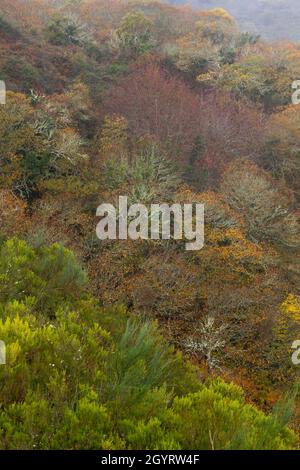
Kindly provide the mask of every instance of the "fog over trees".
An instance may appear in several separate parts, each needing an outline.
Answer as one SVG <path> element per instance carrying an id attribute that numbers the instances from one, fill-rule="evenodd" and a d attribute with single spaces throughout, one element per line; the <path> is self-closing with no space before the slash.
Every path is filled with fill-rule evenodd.
<path id="1" fill-rule="evenodd" d="M 253 0 L 249 1 L 241 0 L 170 0 L 170 3 L 179 5 L 190 4 L 197 8 L 205 10 L 210 8 L 223 7 L 236 17 L 242 28 L 249 31 L 258 33 L 268 39 L 286 39 L 300 41 L 300 2 L 297 0 Z"/>

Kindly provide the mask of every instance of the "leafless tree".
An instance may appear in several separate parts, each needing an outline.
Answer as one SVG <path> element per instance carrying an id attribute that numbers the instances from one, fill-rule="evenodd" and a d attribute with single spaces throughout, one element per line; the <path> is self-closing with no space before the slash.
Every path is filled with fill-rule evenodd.
<path id="1" fill-rule="evenodd" d="M 218 361 L 215 357 L 215 353 L 220 350 L 224 347 L 226 343 L 225 338 L 225 332 L 227 328 L 226 324 L 217 325 L 214 316 L 208 316 L 203 319 L 198 328 L 196 328 L 194 337 L 188 339 L 185 344 L 186 349 L 195 354 L 202 354 L 206 358 L 209 370 L 210 371 L 218 366 Z"/>

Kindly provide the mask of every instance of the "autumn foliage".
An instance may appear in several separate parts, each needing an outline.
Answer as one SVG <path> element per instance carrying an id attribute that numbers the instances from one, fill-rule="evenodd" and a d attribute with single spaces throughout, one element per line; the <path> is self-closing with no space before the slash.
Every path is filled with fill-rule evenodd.
<path id="1" fill-rule="evenodd" d="M 248 32 L 241 32 L 235 19 L 223 8 L 200 11 L 152 0 L 84 0 L 75 2 L 36 0 L 2 0 L 0 7 L 0 79 L 6 81 L 8 92 L 5 106 L 0 105 L 0 338 L 8 342 L 9 367 L 0 370 L 5 385 L 0 394 L 0 448 L 15 448 L 188 449 L 197 447 L 205 449 L 276 449 L 297 447 L 297 437 L 282 416 L 290 416 L 290 424 L 296 431 L 300 413 L 296 391 L 287 401 L 283 398 L 297 379 L 297 370 L 291 362 L 291 345 L 299 329 L 300 230 L 299 221 L 300 179 L 300 109 L 290 103 L 293 81 L 300 78 L 300 45 L 288 42 L 269 43 Z M 96 236 L 96 208 L 103 202 L 115 203 L 120 195 L 127 195 L 131 203 L 200 203 L 205 205 L 205 247 L 197 252 L 186 252 L 184 240 L 100 241 Z M 224 382 L 233 382 L 245 388 L 247 405 L 240 387 Z"/>

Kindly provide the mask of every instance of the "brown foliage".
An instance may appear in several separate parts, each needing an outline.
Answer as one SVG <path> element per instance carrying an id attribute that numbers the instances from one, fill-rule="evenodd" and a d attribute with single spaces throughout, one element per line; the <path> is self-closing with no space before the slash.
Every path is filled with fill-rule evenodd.
<path id="1" fill-rule="evenodd" d="M 215 182 L 224 166 L 229 160 L 241 156 L 255 156 L 259 151 L 263 137 L 264 121 L 262 115 L 255 111 L 235 102 L 226 96 L 216 95 L 202 95 L 190 89 L 188 85 L 181 80 L 169 75 L 156 63 L 145 63 L 133 68 L 129 76 L 125 78 L 115 87 L 110 92 L 104 104 L 105 113 L 120 114 L 128 120 L 130 130 L 133 141 L 144 136 L 153 136 L 159 141 L 162 149 L 173 159 L 188 164 L 197 138 L 201 138 L 204 145 L 204 151 L 200 158 L 194 163 L 199 175 L 206 171 L 210 184 Z"/>
<path id="2" fill-rule="evenodd" d="M 0 190 L 0 234 L 8 237 L 21 236 L 25 234 L 29 224 L 29 219 L 26 213 L 27 206 L 26 206 L 25 202 L 16 197 L 11 191 L 5 190 Z"/>

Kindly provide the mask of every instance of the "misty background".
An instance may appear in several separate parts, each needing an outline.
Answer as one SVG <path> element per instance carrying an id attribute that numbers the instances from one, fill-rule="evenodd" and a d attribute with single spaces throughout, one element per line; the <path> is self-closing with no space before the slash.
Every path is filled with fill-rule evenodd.
<path id="1" fill-rule="evenodd" d="M 263 37 L 270 40 L 283 39 L 296 41 L 300 41 L 300 0 L 169 0 L 169 3 L 180 5 L 190 4 L 197 8 L 205 10 L 218 7 L 222 7 L 229 11 L 238 21 L 242 29 L 260 34 Z"/>

